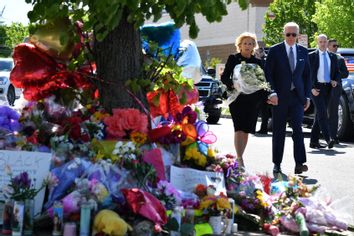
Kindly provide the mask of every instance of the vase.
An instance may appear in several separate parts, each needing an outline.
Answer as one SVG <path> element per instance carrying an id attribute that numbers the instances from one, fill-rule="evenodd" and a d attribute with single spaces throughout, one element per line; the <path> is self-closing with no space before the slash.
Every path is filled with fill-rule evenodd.
<path id="1" fill-rule="evenodd" d="M 33 226 L 34 212 L 35 202 L 34 204 L 34 199 L 26 199 L 24 203 L 24 214 L 23 227 L 24 235 L 32 235 L 33 231 Z"/>
<path id="2" fill-rule="evenodd" d="M 222 217 L 221 215 L 219 216 L 210 216 L 209 219 L 209 223 L 212 228 L 213 232 L 213 234 L 220 235 L 222 232 Z"/>
<path id="3" fill-rule="evenodd" d="M 2 231 L 0 232 L 4 235 L 11 235 L 11 226 L 12 228 L 11 222 L 13 210 L 13 201 L 10 199 L 8 199 L 4 204 L 2 215 L 3 222 L 2 227 Z"/>
<path id="4" fill-rule="evenodd" d="M 13 208 L 12 223 L 12 236 L 22 236 L 23 230 L 24 209 L 24 202 L 22 201 L 15 201 L 14 204 Z"/>

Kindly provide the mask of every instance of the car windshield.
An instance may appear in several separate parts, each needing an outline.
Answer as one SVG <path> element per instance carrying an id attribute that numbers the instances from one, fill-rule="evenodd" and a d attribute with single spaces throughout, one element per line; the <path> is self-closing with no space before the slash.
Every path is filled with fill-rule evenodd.
<path id="1" fill-rule="evenodd" d="M 11 71 L 13 66 L 12 67 L 12 62 L 10 61 L 0 61 L 0 71 L 7 71 L 7 72 Z"/>

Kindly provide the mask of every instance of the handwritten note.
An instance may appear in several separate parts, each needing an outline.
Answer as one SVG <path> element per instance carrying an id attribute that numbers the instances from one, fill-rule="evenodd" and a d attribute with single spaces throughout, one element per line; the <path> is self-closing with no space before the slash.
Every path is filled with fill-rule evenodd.
<path id="1" fill-rule="evenodd" d="M 171 170 L 170 181 L 173 186 L 178 189 L 184 191 L 188 192 L 192 192 L 197 184 L 203 184 L 207 186 L 212 185 L 216 186 L 216 194 L 222 193 L 226 194 L 225 182 L 223 173 L 203 171 L 198 170 L 189 168 L 180 168 L 172 165 Z"/>
<path id="2" fill-rule="evenodd" d="M 45 177 L 48 175 L 50 166 L 51 154 L 49 153 L 36 152 L 14 151 L 6 151 L 0 150 L 0 190 L 9 183 L 10 178 L 5 171 L 5 167 L 8 166 L 10 167 L 14 176 L 15 176 L 22 172 L 26 171 L 29 175 L 36 189 L 39 189 Z M 34 211 L 35 215 L 41 212 L 42 207 L 44 198 L 44 189 L 38 193 L 38 194 L 35 198 L 35 207 Z M 0 193 L 0 201 L 4 200 L 4 196 Z"/>

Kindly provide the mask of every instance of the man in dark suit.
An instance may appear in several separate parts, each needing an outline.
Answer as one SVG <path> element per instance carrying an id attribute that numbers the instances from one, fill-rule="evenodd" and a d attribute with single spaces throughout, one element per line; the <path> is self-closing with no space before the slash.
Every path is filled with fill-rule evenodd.
<path id="1" fill-rule="evenodd" d="M 304 112 L 310 106 L 311 76 L 307 49 L 296 43 L 297 37 L 299 33 L 299 26 L 293 22 L 286 23 L 283 31 L 284 37 L 284 41 L 271 47 L 266 60 L 265 73 L 267 80 L 270 84 L 273 92 L 269 97 L 269 103 L 273 105 L 272 123 L 273 125 L 272 149 L 274 166 L 273 171 L 274 175 L 281 173 L 281 164 L 283 156 L 286 131 L 287 118 L 290 118 L 290 122 L 293 132 L 292 137 L 294 144 L 295 174 L 301 174 L 309 169 L 304 163 L 306 162 L 306 155 L 304 143 L 304 136 L 302 130 L 302 124 Z"/>
<path id="2" fill-rule="evenodd" d="M 342 86 L 341 79 L 347 78 L 349 74 L 349 72 L 346 66 L 344 59 L 341 55 L 337 54 L 337 50 L 339 46 L 336 39 L 329 39 L 328 42 L 328 48 L 327 46 L 328 51 L 336 54 L 337 55 L 340 78 L 336 87 L 332 88 L 331 94 L 330 96 L 328 114 L 329 112 L 329 121 L 330 131 L 332 134 L 337 145 L 338 143 L 339 145 L 339 140 L 337 136 L 338 126 L 338 109 L 340 97 L 342 90 Z"/>
<path id="3" fill-rule="evenodd" d="M 314 103 L 315 107 L 315 117 L 312 129 L 311 131 L 310 148 L 322 148 L 326 147 L 319 143 L 320 130 L 321 131 L 326 141 L 329 148 L 333 148 L 335 143 L 333 134 L 330 132 L 328 114 L 328 106 L 332 88 L 336 87 L 339 79 L 339 75 L 337 57 L 336 55 L 332 53 L 327 51 L 327 45 L 328 43 L 327 36 L 323 34 L 320 34 L 317 39 L 318 49 L 315 51 L 309 54 L 310 66 L 311 66 L 313 87 L 311 91 L 312 93 L 312 99 Z"/>

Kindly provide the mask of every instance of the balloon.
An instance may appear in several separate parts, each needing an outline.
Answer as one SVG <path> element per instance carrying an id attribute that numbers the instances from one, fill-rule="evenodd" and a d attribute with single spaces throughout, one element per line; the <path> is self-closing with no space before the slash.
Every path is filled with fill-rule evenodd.
<path id="1" fill-rule="evenodd" d="M 39 49 L 52 57 L 65 61 L 69 60 L 72 56 L 75 46 L 74 38 L 75 36 L 75 29 L 71 21 L 67 18 L 59 18 L 39 26 L 33 35 L 30 36 L 30 42 L 34 44 Z"/>

